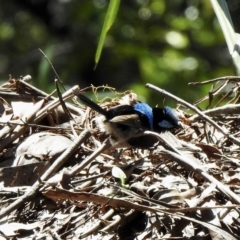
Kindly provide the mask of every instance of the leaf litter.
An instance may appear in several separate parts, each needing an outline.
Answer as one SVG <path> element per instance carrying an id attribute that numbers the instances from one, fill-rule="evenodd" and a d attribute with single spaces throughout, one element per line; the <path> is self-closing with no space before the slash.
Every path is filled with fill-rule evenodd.
<path id="1" fill-rule="evenodd" d="M 211 89 L 208 96 L 202 98 L 196 104 L 206 105 L 209 109 L 193 112 L 189 111 L 189 104 L 181 101 L 176 110 L 183 127 L 172 132 L 157 133 L 145 132 L 146 136 L 155 136 L 159 143 L 151 149 L 121 148 L 111 148 L 107 143 L 108 136 L 96 127 L 95 120 L 97 113 L 76 100 L 73 92 L 81 90 L 76 85 L 59 96 L 60 92 L 55 97 L 40 90 L 25 82 L 28 77 L 17 79 L 12 78 L 0 87 L 0 190 L 1 200 L 0 223 L 0 239 L 168 239 L 240 239 L 240 220 L 239 213 L 240 201 L 239 190 L 240 180 L 239 140 L 240 131 L 239 118 L 240 106 L 237 102 L 239 78 L 227 77 L 222 79 L 221 91 L 231 83 L 236 96 L 219 93 L 219 88 Z M 128 104 L 137 100 L 137 95 L 130 90 L 122 94 L 117 93 L 114 98 L 100 103 L 101 107 L 108 108 L 121 104 Z M 96 88 L 90 87 L 91 92 L 98 94 L 101 87 Z M 202 83 L 207 84 L 219 81 L 215 79 Z M 168 94 L 163 90 L 159 94 Z M 224 96 L 228 96 L 228 104 Z M 194 109 L 194 105 L 190 105 L 190 109 Z M 109 87 L 103 87 L 106 92 Z M 113 94 L 113 89 L 109 88 Z"/>

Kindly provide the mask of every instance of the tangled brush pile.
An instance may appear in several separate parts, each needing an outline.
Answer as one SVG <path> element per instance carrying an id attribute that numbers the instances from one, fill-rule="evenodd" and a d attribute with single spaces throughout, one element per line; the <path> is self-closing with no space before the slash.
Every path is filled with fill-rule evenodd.
<path id="1" fill-rule="evenodd" d="M 216 90 L 212 90 L 202 101 L 209 100 L 209 105 L 219 91 L 224 89 L 229 83 L 233 83 L 230 93 L 221 98 L 214 108 L 203 111 L 166 92 L 151 85 L 147 86 L 175 100 L 180 104 L 175 111 L 183 127 L 160 133 L 145 131 L 143 136 L 154 136 L 158 143 L 149 149 L 114 147 L 107 140 L 109 136 L 96 127 L 95 121 L 98 113 L 76 100 L 74 93 L 80 89 L 76 86 L 61 95 L 57 88 L 58 97 L 56 98 L 41 91 L 26 83 L 25 79 L 11 79 L 1 86 L 0 93 L 0 137 L 0 188 L 1 200 L 0 223 L 1 239 L 23 238 L 28 239 L 150 239 L 192 238 L 196 237 L 203 239 L 239 239 L 240 234 L 239 213 L 240 200 L 239 191 L 240 180 L 239 135 L 239 121 L 240 104 L 237 104 L 239 92 L 239 79 L 233 76 L 205 82 L 205 84 L 217 81 L 224 82 Z M 105 110 L 128 102 L 136 101 L 136 94 L 128 92 L 121 98 L 100 104 Z M 235 93 L 230 103 L 223 103 L 224 99 L 231 97 Z"/>

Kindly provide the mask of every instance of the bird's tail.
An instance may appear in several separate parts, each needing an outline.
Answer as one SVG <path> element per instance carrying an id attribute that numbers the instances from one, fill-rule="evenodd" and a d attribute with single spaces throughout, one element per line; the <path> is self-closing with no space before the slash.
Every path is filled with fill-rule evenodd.
<path id="1" fill-rule="evenodd" d="M 79 99 L 89 107 L 101 114 L 105 116 L 106 118 L 108 115 L 106 110 L 105 110 L 97 104 L 83 94 L 79 91 L 74 91 L 74 93 L 77 97 L 78 96 Z"/>

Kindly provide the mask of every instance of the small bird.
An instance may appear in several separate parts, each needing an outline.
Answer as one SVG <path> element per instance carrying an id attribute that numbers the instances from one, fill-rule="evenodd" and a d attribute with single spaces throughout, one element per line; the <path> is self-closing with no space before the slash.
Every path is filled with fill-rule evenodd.
<path id="1" fill-rule="evenodd" d="M 154 138 L 149 136 L 143 136 L 144 131 L 149 130 L 157 132 L 161 132 L 165 130 L 169 130 L 179 126 L 178 119 L 177 115 L 170 107 L 166 106 L 163 108 L 151 108 L 147 103 L 137 102 L 132 105 L 121 105 L 111 108 L 107 110 L 104 109 L 80 92 L 75 91 L 74 94 L 78 96 L 81 101 L 91 108 L 97 112 L 101 114 L 101 116 L 96 118 L 96 123 L 101 131 L 105 132 L 111 136 L 111 141 L 112 145 L 119 147 L 128 146 L 143 148 L 148 148 L 152 146 L 157 141 L 155 137 Z"/>

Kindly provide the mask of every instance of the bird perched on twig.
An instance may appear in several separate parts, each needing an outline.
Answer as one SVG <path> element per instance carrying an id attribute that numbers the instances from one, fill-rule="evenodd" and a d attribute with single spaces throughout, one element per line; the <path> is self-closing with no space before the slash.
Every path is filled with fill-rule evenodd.
<path id="1" fill-rule="evenodd" d="M 163 108 L 151 108 L 147 103 L 137 102 L 132 105 L 120 105 L 106 110 L 101 107 L 83 94 L 78 91 L 74 91 L 74 94 L 79 97 L 79 99 L 92 109 L 101 114 L 96 120 L 98 126 L 102 132 L 105 132 L 111 136 L 112 145 L 119 147 L 128 146 L 143 148 L 148 148 L 152 146 L 156 142 L 156 138 L 153 139 L 151 136 L 147 136 L 148 138 L 142 134 L 147 130 L 158 132 L 161 132 L 165 130 L 169 130 L 174 128 L 179 127 L 179 122 L 178 118 L 176 114 L 170 107 L 166 106 Z"/>

